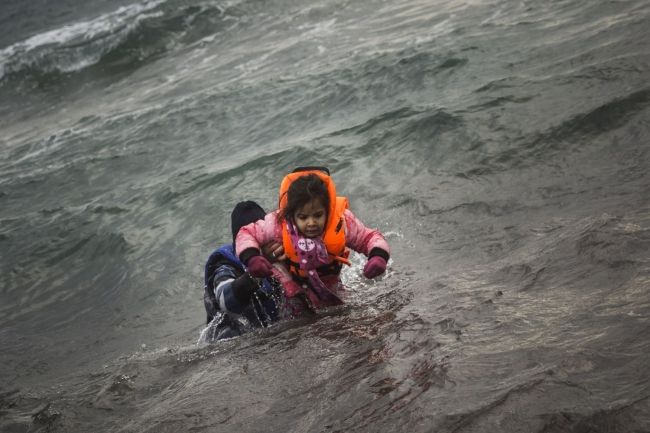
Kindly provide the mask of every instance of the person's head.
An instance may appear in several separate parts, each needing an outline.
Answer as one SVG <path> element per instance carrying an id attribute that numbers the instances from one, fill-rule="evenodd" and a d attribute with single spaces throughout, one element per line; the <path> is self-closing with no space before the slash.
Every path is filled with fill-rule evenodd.
<path id="1" fill-rule="evenodd" d="M 234 245 L 235 238 L 240 228 L 251 223 L 265 218 L 265 210 L 254 201 L 243 201 L 236 204 L 231 214 L 231 227 L 233 238 L 233 243 Z"/>
<path id="2" fill-rule="evenodd" d="M 313 238 L 322 234 L 326 225 L 330 203 L 330 199 L 326 185 L 319 177 L 314 174 L 308 174 L 298 178 L 292 182 L 287 191 L 287 202 L 283 210 L 282 218 L 293 221 L 302 235 Z"/>

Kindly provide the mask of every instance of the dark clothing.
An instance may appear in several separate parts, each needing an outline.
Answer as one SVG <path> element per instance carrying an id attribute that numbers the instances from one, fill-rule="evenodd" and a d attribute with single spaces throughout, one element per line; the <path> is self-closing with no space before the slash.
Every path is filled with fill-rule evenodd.
<path id="1" fill-rule="evenodd" d="M 214 340 L 233 337 L 241 334 L 250 328 L 265 327 L 281 318 L 282 314 L 284 299 L 280 285 L 269 280 L 257 280 L 244 272 L 244 267 L 234 253 L 233 244 L 227 244 L 213 251 L 206 262 L 204 280 L 204 304 L 207 315 L 207 322 L 212 329 L 207 339 Z"/>

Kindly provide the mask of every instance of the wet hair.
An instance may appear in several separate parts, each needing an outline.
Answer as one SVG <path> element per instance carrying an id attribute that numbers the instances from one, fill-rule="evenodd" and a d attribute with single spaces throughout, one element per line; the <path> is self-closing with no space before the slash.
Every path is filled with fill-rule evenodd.
<path id="1" fill-rule="evenodd" d="M 300 177 L 293 181 L 286 192 L 287 196 L 287 203 L 280 216 L 284 220 L 292 220 L 295 213 L 306 204 L 315 199 L 319 200 L 327 212 L 329 211 L 330 199 L 326 185 L 316 174 L 310 174 Z"/>

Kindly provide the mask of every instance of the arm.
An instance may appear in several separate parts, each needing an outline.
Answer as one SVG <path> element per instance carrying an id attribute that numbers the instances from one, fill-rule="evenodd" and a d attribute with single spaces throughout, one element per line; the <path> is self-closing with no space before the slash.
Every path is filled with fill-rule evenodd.
<path id="1" fill-rule="evenodd" d="M 371 258 L 378 255 L 388 261 L 390 252 L 389 247 L 383 235 L 377 230 L 368 228 L 347 208 L 344 214 L 346 226 L 346 246 Z"/>
<path id="2" fill-rule="evenodd" d="M 281 229 L 277 219 L 277 211 L 266 215 L 264 219 L 247 225 L 241 228 L 237 234 L 235 242 L 237 255 L 245 265 L 251 257 L 261 255 L 261 246 L 274 240 L 281 243 Z"/>
<path id="3" fill-rule="evenodd" d="M 229 264 L 223 264 L 217 268 L 213 281 L 213 289 L 215 306 L 217 310 L 230 313 L 239 314 L 251 303 L 251 296 L 258 287 L 257 281 L 248 274 Z"/>
<path id="4" fill-rule="evenodd" d="M 204 306 L 206 311 L 207 317 L 206 323 L 210 323 L 219 310 L 218 303 L 215 296 L 213 284 L 216 270 L 223 265 L 229 263 L 223 259 L 223 257 L 219 251 L 219 249 L 215 249 L 210 255 L 204 267 Z"/>

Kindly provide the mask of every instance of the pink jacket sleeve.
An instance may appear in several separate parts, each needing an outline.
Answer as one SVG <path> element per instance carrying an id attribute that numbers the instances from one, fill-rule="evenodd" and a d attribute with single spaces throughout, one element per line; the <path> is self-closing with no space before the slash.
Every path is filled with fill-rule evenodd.
<path id="1" fill-rule="evenodd" d="M 264 219 L 247 225 L 241 228 L 238 233 L 235 240 L 236 252 L 238 258 L 242 252 L 249 248 L 255 248 L 261 251 L 261 246 L 272 240 L 282 243 L 281 227 L 277 220 L 277 210 L 266 215 Z"/>
<path id="2" fill-rule="evenodd" d="M 373 248 L 380 248 L 388 254 L 390 253 L 389 247 L 383 235 L 377 230 L 368 228 L 348 209 L 346 209 L 344 214 L 346 226 L 346 245 L 350 248 L 367 256 L 371 252 Z"/>

